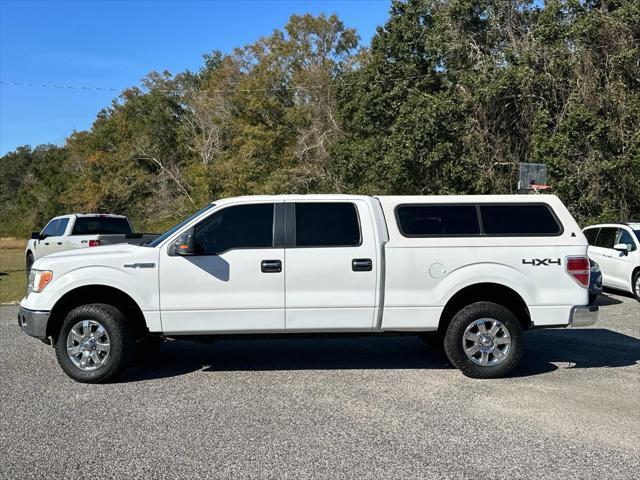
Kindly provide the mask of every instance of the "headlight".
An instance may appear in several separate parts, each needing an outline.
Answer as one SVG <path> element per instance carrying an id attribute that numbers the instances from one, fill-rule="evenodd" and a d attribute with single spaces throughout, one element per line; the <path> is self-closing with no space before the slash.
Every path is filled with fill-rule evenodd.
<path id="1" fill-rule="evenodd" d="M 39 270 L 31 269 L 29 276 L 28 288 L 29 292 L 37 293 L 41 292 L 52 279 L 53 275 L 52 271 Z"/>

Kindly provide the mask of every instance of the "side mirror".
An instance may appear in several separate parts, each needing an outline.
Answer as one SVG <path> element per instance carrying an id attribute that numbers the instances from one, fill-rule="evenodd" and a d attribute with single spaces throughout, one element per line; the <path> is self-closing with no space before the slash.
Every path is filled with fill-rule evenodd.
<path id="1" fill-rule="evenodd" d="M 30 238 L 34 240 L 40 240 L 40 232 L 31 232 L 31 236 Z"/>
<path id="2" fill-rule="evenodd" d="M 194 255 L 195 251 L 194 237 L 193 230 L 191 230 L 179 236 L 173 244 L 173 252 L 175 255 L 186 256 Z"/>
<path id="3" fill-rule="evenodd" d="M 623 243 L 619 243 L 614 245 L 614 250 L 627 254 L 629 251 L 629 247 L 628 245 Z"/>

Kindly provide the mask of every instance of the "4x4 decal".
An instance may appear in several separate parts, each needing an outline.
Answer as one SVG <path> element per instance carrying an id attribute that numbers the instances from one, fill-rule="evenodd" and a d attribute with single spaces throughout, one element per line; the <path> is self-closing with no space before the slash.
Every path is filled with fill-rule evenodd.
<path id="1" fill-rule="evenodd" d="M 559 258 L 555 260 L 549 258 L 543 259 L 535 259 L 535 258 L 530 260 L 522 259 L 522 263 L 534 266 L 549 266 L 552 264 L 561 265 L 561 261 L 560 258 Z"/>

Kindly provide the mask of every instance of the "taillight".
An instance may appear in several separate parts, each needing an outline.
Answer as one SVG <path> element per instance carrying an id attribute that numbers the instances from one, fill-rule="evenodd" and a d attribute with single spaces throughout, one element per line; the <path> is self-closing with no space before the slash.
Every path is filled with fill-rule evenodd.
<path id="1" fill-rule="evenodd" d="M 567 273 L 573 277 L 579 285 L 588 289 L 590 276 L 590 266 L 588 257 L 584 256 L 573 256 L 566 258 L 566 267 Z"/>
<path id="2" fill-rule="evenodd" d="M 100 240 L 89 240 L 88 245 L 90 247 L 100 246 Z"/>

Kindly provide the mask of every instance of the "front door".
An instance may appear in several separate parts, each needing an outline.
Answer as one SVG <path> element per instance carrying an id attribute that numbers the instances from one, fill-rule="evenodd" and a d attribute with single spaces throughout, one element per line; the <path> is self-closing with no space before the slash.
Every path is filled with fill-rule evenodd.
<path id="1" fill-rule="evenodd" d="M 362 201 L 342 202 L 305 201 L 301 202 L 286 203 L 286 313 L 286 331 L 325 330 L 373 330 L 376 300 L 378 263 L 374 226 L 366 203 Z"/>
<path id="2" fill-rule="evenodd" d="M 637 263 L 635 252 L 637 248 L 630 232 L 623 228 L 619 228 L 615 242 L 615 244 L 626 244 L 629 251 L 623 252 L 615 250 L 611 250 L 610 268 L 611 272 L 612 282 L 617 286 L 626 290 L 630 290 L 632 273 Z"/>
<path id="3" fill-rule="evenodd" d="M 595 260 L 600 266 L 603 278 L 603 284 L 606 286 L 615 287 L 619 286 L 615 280 L 614 271 L 614 262 L 613 255 L 617 253 L 613 248 L 616 238 L 617 232 L 617 228 L 613 227 L 601 227 L 593 245 L 589 247 L 589 256 Z"/>
<path id="4" fill-rule="evenodd" d="M 273 202 L 259 203 L 253 202 L 228 206 L 217 210 L 194 226 L 195 256 L 171 256 L 164 246 L 160 256 L 160 304 L 163 329 L 165 333 L 187 333 L 282 332 L 285 326 L 284 299 L 284 249 L 274 243 L 274 236 L 280 226 L 276 224 L 276 206 Z"/>
<path id="5" fill-rule="evenodd" d="M 57 218 L 50 221 L 42 232 L 45 237 L 41 240 L 39 240 L 36 248 L 37 258 L 53 253 L 64 250 L 63 243 L 65 239 L 64 236 L 69 220 L 68 218 Z"/>

